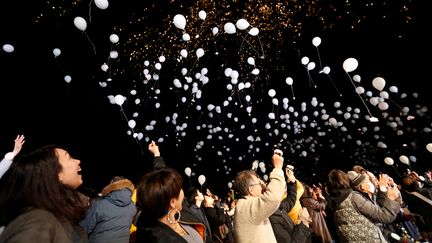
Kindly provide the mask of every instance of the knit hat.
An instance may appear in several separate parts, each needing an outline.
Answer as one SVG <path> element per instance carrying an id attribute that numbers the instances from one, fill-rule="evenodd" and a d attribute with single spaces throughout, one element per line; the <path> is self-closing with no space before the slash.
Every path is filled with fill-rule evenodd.
<path id="1" fill-rule="evenodd" d="M 362 174 L 358 174 L 357 172 L 353 171 L 348 171 L 348 173 L 347 173 L 352 185 L 352 186 L 356 187 L 360 185 L 366 180 L 366 176 Z"/>

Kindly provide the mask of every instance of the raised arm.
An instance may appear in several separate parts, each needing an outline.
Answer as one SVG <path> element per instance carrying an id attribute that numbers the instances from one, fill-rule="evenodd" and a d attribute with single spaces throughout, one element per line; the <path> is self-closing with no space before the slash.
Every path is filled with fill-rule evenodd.
<path id="1" fill-rule="evenodd" d="M 16 139 L 14 141 L 14 148 L 12 152 L 8 152 L 1 161 L 0 164 L 0 178 L 3 176 L 10 167 L 15 156 L 20 152 L 25 141 L 24 139 L 25 139 L 24 135 L 17 135 Z"/>

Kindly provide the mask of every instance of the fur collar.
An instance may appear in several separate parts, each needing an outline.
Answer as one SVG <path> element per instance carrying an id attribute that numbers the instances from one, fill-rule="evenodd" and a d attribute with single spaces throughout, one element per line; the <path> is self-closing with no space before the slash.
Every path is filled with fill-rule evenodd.
<path id="1" fill-rule="evenodd" d="M 115 182 L 108 185 L 102 190 L 101 195 L 104 196 L 105 196 L 114 191 L 120 190 L 125 188 L 130 190 L 133 194 L 133 192 L 135 188 L 133 184 L 130 180 L 126 179 L 122 180 L 120 180 Z"/>

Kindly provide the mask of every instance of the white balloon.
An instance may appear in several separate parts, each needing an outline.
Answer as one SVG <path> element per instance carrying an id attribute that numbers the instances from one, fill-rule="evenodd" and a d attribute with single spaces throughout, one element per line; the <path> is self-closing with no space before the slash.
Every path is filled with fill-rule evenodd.
<path id="1" fill-rule="evenodd" d="M 200 19 L 205 20 L 206 19 L 206 15 L 207 15 L 205 11 L 203 10 L 199 11 L 199 15 L 198 13 Z"/>
<path id="2" fill-rule="evenodd" d="M 54 48 L 53 51 L 54 56 L 57 57 L 61 54 L 61 50 L 58 48 Z"/>
<path id="3" fill-rule="evenodd" d="M 350 72 L 354 71 L 358 66 L 358 61 L 354 58 L 347 58 L 343 63 L 343 68 L 347 73 Z"/>
<path id="4" fill-rule="evenodd" d="M 188 33 L 184 33 L 182 36 L 183 41 L 187 41 L 186 42 L 190 40 L 190 35 Z"/>
<path id="5" fill-rule="evenodd" d="M 114 98 L 115 103 L 120 106 L 124 103 L 125 99 L 125 97 L 123 97 L 123 96 L 119 94 L 120 95 L 116 95 Z"/>
<path id="6" fill-rule="evenodd" d="M 180 52 L 180 53 L 183 58 L 187 58 L 188 54 L 188 53 L 186 49 L 182 49 Z"/>
<path id="7" fill-rule="evenodd" d="M 323 72 L 326 74 L 329 74 L 331 70 L 330 67 L 327 66 L 323 68 Z"/>
<path id="8" fill-rule="evenodd" d="M 255 65 L 255 61 L 254 58 L 250 57 L 247 59 L 248 64 L 253 65 Z"/>
<path id="9" fill-rule="evenodd" d="M 74 18 L 74 24 L 79 30 L 84 31 L 86 30 L 87 26 L 86 20 L 83 18 L 78 16 Z"/>
<path id="10" fill-rule="evenodd" d="M 393 165 L 394 164 L 394 160 L 392 158 L 388 157 L 387 156 L 384 160 L 384 162 L 388 165 Z"/>
<path id="11" fill-rule="evenodd" d="M 8 53 L 12 53 L 14 50 L 14 46 L 10 44 L 4 44 L 3 46 L 3 50 Z"/>
<path id="12" fill-rule="evenodd" d="M 203 175 L 200 175 L 198 178 L 198 183 L 199 181 L 200 185 L 203 185 L 205 183 L 206 179 L 207 178 Z"/>
<path id="13" fill-rule="evenodd" d="M 212 30 L 213 35 L 216 35 L 219 31 L 218 27 L 213 27 Z"/>
<path id="14" fill-rule="evenodd" d="M 402 154 L 399 158 L 400 161 L 405 164 L 409 165 L 409 160 L 407 156 L 403 155 Z"/>
<path id="15" fill-rule="evenodd" d="M 373 79 L 372 84 L 374 88 L 380 91 L 382 91 L 385 86 L 385 82 L 386 83 L 384 79 L 380 77 L 377 77 Z"/>
<path id="16" fill-rule="evenodd" d="M 319 37 L 314 37 L 312 41 L 313 45 L 317 47 L 321 44 L 321 38 Z"/>
<path id="17" fill-rule="evenodd" d="M 268 91 L 268 95 L 271 97 L 274 97 L 276 93 L 277 92 L 273 89 L 271 89 Z"/>
<path id="18" fill-rule="evenodd" d="M 259 29 L 255 27 L 254 27 L 250 29 L 248 33 L 252 36 L 257 36 L 259 33 Z"/>
<path id="19" fill-rule="evenodd" d="M 259 74 L 260 70 L 256 68 L 252 70 L 252 74 L 257 75 Z"/>
<path id="20" fill-rule="evenodd" d="M 239 19 L 236 23 L 236 27 L 240 30 L 244 30 L 248 28 L 249 26 L 248 20 L 247 22 L 245 19 Z"/>
<path id="21" fill-rule="evenodd" d="M 357 88 L 356 86 L 356 93 L 358 94 L 362 94 L 366 91 L 365 90 L 362 86 L 358 86 Z"/>
<path id="22" fill-rule="evenodd" d="M 390 92 L 394 93 L 398 93 L 398 88 L 395 86 L 391 86 L 389 89 Z"/>
<path id="23" fill-rule="evenodd" d="M 309 58 L 306 56 L 301 59 L 301 62 L 303 65 L 307 65 L 309 62 Z"/>
<path id="24" fill-rule="evenodd" d="M 428 143 L 426 146 L 426 148 L 428 151 L 432 153 L 432 143 Z"/>
<path id="25" fill-rule="evenodd" d="M 293 83 L 293 79 L 291 77 L 287 77 L 286 80 L 287 85 L 292 85 Z"/>
<path id="26" fill-rule="evenodd" d="M 234 24 L 230 22 L 227 22 L 224 26 L 224 31 L 229 34 L 234 34 L 236 32 L 236 28 Z"/>
<path id="27" fill-rule="evenodd" d="M 362 81 L 361 80 L 361 76 L 357 74 L 353 76 L 353 81 L 358 82 Z"/>
<path id="28" fill-rule="evenodd" d="M 70 83 L 72 78 L 70 77 L 72 76 L 67 75 L 65 76 L 64 77 L 65 82 Z"/>
<path id="29" fill-rule="evenodd" d="M 198 48 L 196 52 L 197 57 L 199 58 L 203 56 L 204 54 L 204 50 L 202 48 Z"/>
<path id="30" fill-rule="evenodd" d="M 109 38 L 111 42 L 115 44 L 116 42 L 117 44 L 119 40 L 119 36 L 115 34 L 111 34 Z"/>
<path id="31" fill-rule="evenodd" d="M 114 50 L 110 52 L 110 58 L 112 59 L 116 59 L 118 56 L 118 52 Z"/>
<path id="32" fill-rule="evenodd" d="M 128 121 L 128 126 L 133 129 L 134 127 L 135 129 L 136 124 L 135 120 L 132 119 Z"/>
<path id="33" fill-rule="evenodd" d="M 232 184 L 233 186 L 232 182 L 228 182 L 228 187 L 231 188 L 232 188 Z"/>
<path id="34" fill-rule="evenodd" d="M 187 176 L 190 177 L 191 175 L 191 168 L 187 167 L 186 167 L 184 171 Z"/>
<path id="35" fill-rule="evenodd" d="M 309 62 L 307 65 L 307 68 L 309 71 L 314 69 L 316 66 L 317 65 L 313 62 Z"/>
<path id="36" fill-rule="evenodd" d="M 174 16 L 173 22 L 176 27 L 180 29 L 184 30 L 184 29 L 186 25 L 186 20 L 184 16 L 180 14 L 178 14 Z"/>
<path id="37" fill-rule="evenodd" d="M 384 102 L 382 102 L 378 104 L 379 109 L 382 110 L 387 110 L 389 107 L 388 103 Z"/>
<path id="38" fill-rule="evenodd" d="M 110 3 L 106 0 L 95 0 L 95 4 L 98 8 L 103 10 L 108 8 L 109 4 Z"/>

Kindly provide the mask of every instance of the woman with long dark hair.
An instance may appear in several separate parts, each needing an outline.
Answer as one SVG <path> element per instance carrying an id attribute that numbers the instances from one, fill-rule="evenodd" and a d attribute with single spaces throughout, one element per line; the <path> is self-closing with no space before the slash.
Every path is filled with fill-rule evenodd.
<path id="1" fill-rule="evenodd" d="M 31 242 L 35 243 L 42 242 L 87 242 L 87 236 L 76 223 L 83 217 L 89 200 L 76 190 L 82 183 L 80 160 L 75 159 L 65 150 L 53 144 L 39 149 L 15 159 L 13 164 L 0 181 L 0 226 L 6 226 L 0 237 L 0 242 Z"/>

